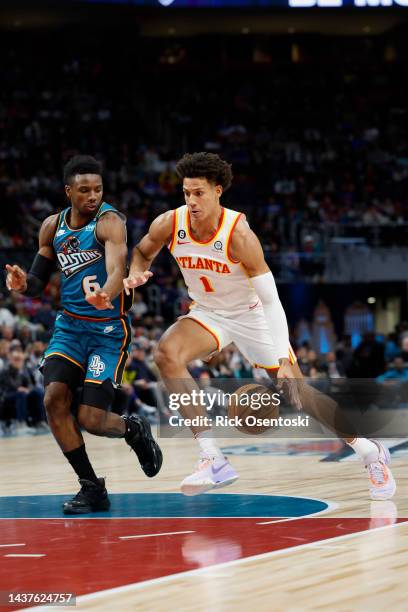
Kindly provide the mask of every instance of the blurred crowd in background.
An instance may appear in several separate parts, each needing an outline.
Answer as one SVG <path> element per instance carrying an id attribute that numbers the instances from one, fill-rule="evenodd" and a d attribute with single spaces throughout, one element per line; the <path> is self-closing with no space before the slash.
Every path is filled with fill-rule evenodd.
<path id="1" fill-rule="evenodd" d="M 39 370 L 43 353 L 51 336 L 56 314 L 55 307 L 51 301 L 4 295 L 0 309 L 0 422 L 3 435 L 37 433 L 47 431 L 46 417 L 44 412 L 42 375 Z M 313 344 L 313 339 L 293 344 L 302 373 L 319 389 L 327 391 L 336 379 L 356 378 L 373 380 L 378 384 L 392 386 L 398 393 L 394 393 L 391 405 L 408 403 L 408 324 L 402 323 L 396 331 L 385 338 L 376 337 L 373 333 L 365 333 L 354 349 L 350 335 L 344 335 L 335 341 L 335 350 L 322 353 Z M 121 389 L 117 391 L 113 410 L 121 414 L 139 413 L 144 415 L 153 423 L 157 422 L 161 414 L 168 415 L 167 400 L 160 384 L 160 377 L 154 362 L 154 350 L 162 334 L 171 322 L 150 311 L 142 292 L 137 292 L 136 301 L 130 313 L 132 321 L 132 342 Z M 237 350 L 231 345 L 206 360 L 197 360 L 190 364 L 190 372 L 203 388 L 209 385 L 217 386 L 216 379 L 253 379 L 261 381 L 269 378 L 265 370 L 253 368 Z M 292 329 L 290 336 L 296 340 L 296 330 Z"/>
<path id="2" fill-rule="evenodd" d="M 61 185 L 61 169 L 65 161 L 76 152 L 94 153 L 104 164 L 106 198 L 128 215 L 129 244 L 134 245 L 145 231 L 148 223 L 159 213 L 181 204 L 182 195 L 175 171 L 176 160 L 186 151 L 201 150 L 215 151 L 232 163 L 235 177 L 233 188 L 225 197 L 225 205 L 246 212 L 268 252 L 321 253 L 333 237 L 358 235 L 373 244 L 406 244 L 408 221 L 408 175 L 407 92 L 401 83 L 406 81 L 407 38 L 337 38 L 306 37 L 302 39 L 258 37 L 214 37 L 168 41 L 137 38 L 107 45 L 96 44 L 86 39 L 76 41 L 76 46 L 60 44 L 50 57 L 48 38 L 38 36 L 29 43 L 8 45 L 5 36 L 0 57 L 1 90 L 0 95 L 0 194 L 3 211 L 0 227 L 0 247 L 34 247 L 42 219 L 65 206 Z M 46 70 L 31 70 L 29 46 L 34 47 L 38 64 L 46 66 Z"/>
<path id="3" fill-rule="evenodd" d="M 261 240 L 274 273 L 274 255 L 283 253 L 301 267 L 302 274 L 321 281 L 319 257 L 333 239 L 358 237 L 370 246 L 406 245 L 408 231 L 408 179 L 407 88 L 401 86 L 407 79 L 408 44 L 405 35 L 348 38 L 241 36 L 212 36 L 184 39 L 145 39 L 112 36 L 108 44 L 101 45 L 91 32 L 74 37 L 67 31 L 56 48 L 49 33 L 25 33 L 18 44 L 18 33 L 4 34 L 0 43 L 0 204 L 0 266 L 12 261 L 28 268 L 37 244 L 38 231 L 44 218 L 66 207 L 61 176 L 63 164 L 75 153 L 94 154 L 104 165 L 105 199 L 127 214 L 129 248 L 136 244 L 154 217 L 183 203 L 174 163 L 187 151 L 204 150 L 216 152 L 233 164 L 234 184 L 223 200 L 226 206 L 245 212 Z M 0 420 L 5 434 L 46 431 L 41 373 L 37 369 L 53 328 L 59 296 L 59 282 L 56 274 L 41 301 L 4 294 L 0 301 Z M 158 410 L 166 411 L 166 400 L 160 392 L 152 353 L 164 329 L 188 308 L 189 300 L 175 264 L 162 255 L 156 263 L 154 280 L 137 294 L 132 310 L 133 342 L 122 389 L 113 408 L 121 413 L 144 412 L 154 423 Z M 408 379 L 408 325 L 402 323 L 389 336 L 380 338 L 366 330 L 356 344 L 346 328 L 326 347 L 291 330 L 301 370 L 310 380 L 321 381 L 347 376 L 376 379 L 381 383 L 398 385 Z M 209 378 L 226 377 L 242 378 L 263 377 L 230 346 L 207 362 L 191 363 L 191 372 L 205 385 Z M 39 68 L 32 68 L 32 53 Z"/>

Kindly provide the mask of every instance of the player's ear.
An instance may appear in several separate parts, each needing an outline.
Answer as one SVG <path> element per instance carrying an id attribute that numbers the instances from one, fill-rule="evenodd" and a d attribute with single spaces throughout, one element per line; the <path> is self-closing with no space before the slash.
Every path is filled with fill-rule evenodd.
<path id="1" fill-rule="evenodd" d="M 71 191 L 71 186 L 69 185 L 65 185 L 65 192 L 68 199 L 69 200 L 71 199 L 72 189 Z"/>
<path id="2" fill-rule="evenodd" d="M 221 197 L 223 190 L 221 185 L 216 185 L 215 190 L 218 197 Z"/>

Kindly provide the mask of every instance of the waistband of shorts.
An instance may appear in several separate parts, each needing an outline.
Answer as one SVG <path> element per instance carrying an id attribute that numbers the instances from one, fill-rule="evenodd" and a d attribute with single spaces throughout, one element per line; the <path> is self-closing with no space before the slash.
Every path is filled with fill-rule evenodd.
<path id="1" fill-rule="evenodd" d="M 113 317 L 92 317 L 79 315 L 71 312 L 65 309 L 62 309 L 62 314 L 69 316 L 75 319 L 80 320 L 95 322 L 106 322 L 110 321 L 119 320 L 125 317 L 126 317 L 126 314 Z"/>

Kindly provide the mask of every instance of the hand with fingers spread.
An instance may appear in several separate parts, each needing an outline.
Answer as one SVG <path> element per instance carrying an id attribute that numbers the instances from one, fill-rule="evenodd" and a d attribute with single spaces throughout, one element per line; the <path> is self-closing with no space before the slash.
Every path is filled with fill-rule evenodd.
<path id="1" fill-rule="evenodd" d="M 6 264 L 7 275 L 6 278 L 6 284 L 7 288 L 11 291 L 24 292 L 27 288 L 27 273 L 23 270 L 17 265 L 12 265 Z"/>
<path id="2" fill-rule="evenodd" d="M 128 277 L 123 280 L 123 282 L 126 294 L 128 295 L 130 294 L 130 290 L 142 285 L 146 283 L 153 275 L 152 271 L 147 271 L 134 272 L 130 272 Z"/>
<path id="3" fill-rule="evenodd" d="M 290 404 L 298 410 L 302 409 L 299 391 L 299 381 L 296 377 L 296 372 L 288 359 L 279 359 L 280 366 L 277 375 L 277 387 L 279 391 L 287 392 L 288 394 Z"/>
<path id="4" fill-rule="evenodd" d="M 111 299 L 108 294 L 101 289 L 98 289 L 94 291 L 86 294 L 85 298 L 88 303 L 98 310 L 104 310 L 108 309 L 112 310 L 115 308 L 112 304 Z"/>

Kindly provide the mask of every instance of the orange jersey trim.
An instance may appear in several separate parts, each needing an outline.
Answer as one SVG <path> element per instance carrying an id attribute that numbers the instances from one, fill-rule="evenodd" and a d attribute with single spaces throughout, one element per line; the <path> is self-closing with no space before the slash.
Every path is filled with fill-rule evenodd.
<path id="1" fill-rule="evenodd" d="M 96 384 L 103 384 L 104 381 L 98 381 L 90 379 L 85 379 L 84 382 Z"/>
<path id="2" fill-rule="evenodd" d="M 84 316 L 78 315 L 64 309 L 63 313 L 76 319 L 89 321 L 96 322 L 101 321 L 99 322 L 104 322 L 109 321 L 116 320 L 120 317 L 100 317 L 102 318 Z"/>
<path id="3" fill-rule="evenodd" d="M 214 331 L 201 321 L 192 316 L 186 314 L 186 318 L 191 319 L 197 323 L 201 326 L 212 335 L 216 342 L 217 346 L 218 351 L 222 350 L 220 348 L 221 344 L 219 339 L 217 335 Z"/>
<path id="4" fill-rule="evenodd" d="M 257 368 L 261 368 L 263 369 L 272 371 L 279 370 L 279 364 L 277 365 L 268 366 L 266 365 L 255 363 L 254 362 L 253 367 Z"/>
<path id="5" fill-rule="evenodd" d="M 62 357 L 73 363 L 83 370 L 85 373 L 85 368 L 78 362 L 74 359 L 63 353 L 56 351 L 53 352 L 46 355 L 45 359 L 48 359 L 50 356 L 55 355 Z"/>
<path id="6" fill-rule="evenodd" d="M 191 221 L 188 209 L 187 207 L 187 214 L 186 216 L 187 220 L 186 225 L 187 233 L 192 242 L 198 244 L 203 245 L 207 245 L 211 243 L 216 237 L 220 231 L 224 223 L 226 215 L 225 214 L 225 210 L 222 206 L 222 212 L 219 221 L 218 227 L 213 236 L 209 240 L 205 241 L 201 241 L 194 238 L 191 233 Z"/>
<path id="7" fill-rule="evenodd" d="M 124 309 L 124 291 L 121 291 L 120 296 L 120 314 L 123 315 L 125 314 Z"/>
<path id="8" fill-rule="evenodd" d="M 292 348 L 290 346 L 289 349 L 289 358 L 291 365 L 294 365 L 296 363 L 297 359 L 294 353 Z"/>
<path id="9" fill-rule="evenodd" d="M 176 235 L 177 221 L 178 214 L 176 208 L 173 213 L 172 235 L 172 237 L 168 247 L 168 248 L 171 253 L 174 247 Z"/>
<path id="10" fill-rule="evenodd" d="M 121 384 L 121 381 L 117 381 L 117 377 L 118 371 L 123 361 L 125 354 L 127 359 L 127 353 L 124 353 L 123 351 L 125 347 L 128 340 L 128 330 L 125 323 L 123 319 L 121 317 L 120 321 L 124 330 L 124 338 L 120 349 L 121 353 L 119 357 L 117 365 L 115 369 L 114 377 L 116 383 Z M 123 375 L 122 373 L 122 377 L 123 379 Z"/>
<path id="11" fill-rule="evenodd" d="M 232 237 L 232 235 L 237 224 L 243 213 L 239 213 L 233 223 L 229 232 L 227 239 L 227 243 L 226 252 L 227 258 L 231 263 L 238 264 L 241 262 L 236 260 L 235 260 L 231 257 L 230 252 L 230 248 Z"/>

